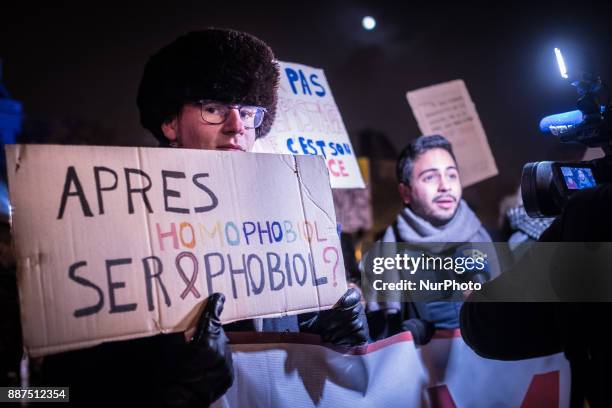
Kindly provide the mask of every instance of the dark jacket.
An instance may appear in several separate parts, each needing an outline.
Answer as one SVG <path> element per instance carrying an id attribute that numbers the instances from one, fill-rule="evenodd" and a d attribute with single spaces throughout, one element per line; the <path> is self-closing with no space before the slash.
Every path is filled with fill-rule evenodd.
<path id="1" fill-rule="evenodd" d="M 41 383 L 37 386 L 70 386 L 70 401 L 72 406 L 89 406 L 93 403 L 134 405 L 152 407 L 175 407 L 200 406 L 201 402 L 196 400 L 192 402 L 175 385 L 175 380 L 181 376 L 185 368 L 180 366 L 181 354 L 187 352 L 183 333 L 173 333 L 125 341 L 110 342 L 89 348 L 51 355 L 44 358 Z M 297 316 L 287 316 L 282 318 L 262 319 L 260 330 L 279 332 L 290 331 L 295 332 L 299 330 Z M 226 325 L 225 331 L 251 331 L 257 329 L 254 318 Z"/>
<path id="2" fill-rule="evenodd" d="M 506 272 L 496 279 L 483 285 L 483 290 L 471 294 L 461 311 L 461 331 L 465 342 L 483 357 L 504 360 L 514 360 L 547 355 L 563 351 L 570 362 L 572 371 L 572 406 L 583 407 L 583 398 L 587 398 L 591 407 L 612 407 L 612 350 L 609 339 L 605 333 L 612 315 L 612 303 L 488 303 L 478 302 L 486 299 L 495 301 L 498 290 L 519 292 L 525 290 L 520 283 L 530 281 L 521 278 L 520 263 L 514 271 Z M 542 235 L 539 241 L 560 242 L 612 242 L 612 184 L 576 193 L 569 201 L 564 211 Z M 591 271 L 579 270 L 577 274 L 588 273 Z"/>
<path id="3" fill-rule="evenodd" d="M 414 252 L 413 256 L 417 257 L 424 252 L 436 256 L 453 258 L 467 256 L 463 253 L 471 248 L 485 249 L 488 256 L 486 269 L 478 276 L 464 276 L 468 280 L 483 282 L 499 274 L 499 262 L 491 238 L 469 206 L 462 200 L 452 221 L 441 227 L 434 226 L 407 208 L 400 213 L 394 222 L 386 230 L 380 244 L 383 252 L 389 250 L 391 257 L 399 250 L 388 245 L 392 243 L 406 243 L 415 247 L 407 252 Z M 370 334 L 373 339 L 379 339 L 393 335 L 404 330 L 403 323 L 411 319 L 418 319 L 437 329 L 455 329 L 459 327 L 459 313 L 462 303 L 459 299 L 449 300 L 452 292 L 445 296 L 441 293 L 431 300 L 422 300 L 425 294 L 432 291 L 425 291 L 411 299 L 401 298 L 393 299 L 389 296 L 382 302 L 369 302 L 368 322 L 370 326 Z M 459 280 L 459 276 L 453 272 L 441 270 L 426 274 L 422 271 L 415 275 L 420 280 L 427 280 L 441 282 L 445 279 Z M 442 242 L 444 245 L 438 248 Z M 477 243 L 482 245 L 471 245 Z"/>
<path id="4" fill-rule="evenodd" d="M 185 343 L 183 333 L 176 333 L 124 341 L 105 343 L 99 346 L 52 355 L 43 358 L 41 386 L 68 386 L 71 406 L 89 406 L 93 404 L 107 406 L 117 404 L 129 406 L 133 405 L 158 407 L 175 405 L 169 399 L 169 391 L 172 379 L 176 378 L 179 370 L 177 357 Z"/>

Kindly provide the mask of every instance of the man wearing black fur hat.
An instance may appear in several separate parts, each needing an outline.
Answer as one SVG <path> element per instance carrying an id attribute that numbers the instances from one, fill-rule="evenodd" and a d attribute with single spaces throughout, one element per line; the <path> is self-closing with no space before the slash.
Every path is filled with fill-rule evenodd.
<path id="1" fill-rule="evenodd" d="M 153 55 L 146 64 L 137 99 L 142 125 L 154 134 L 161 146 L 213 150 L 250 151 L 257 137 L 263 137 L 269 132 L 275 115 L 279 74 L 272 50 L 262 41 L 248 34 L 231 30 L 209 29 L 183 35 Z M 231 355 L 220 319 L 225 296 L 217 293 L 209 297 L 194 336 L 187 343 L 183 335 L 164 335 L 130 341 L 110 343 L 89 349 L 52 356 L 45 361 L 47 378 L 58 385 L 71 385 L 71 399 L 104 398 L 137 401 L 146 405 L 183 406 L 206 406 L 221 396 L 233 383 L 233 372 Z M 335 307 L 325 312 L 301 315 L 299 320 L 294 316 L 277 319 L 255 319 L 232 324 L 232 330 L 301 331 L 321 333 L 323 340 L 339 345 L 357 345 L 367 342 L 367 325 L 357 292 L 351 289 L 340 299 Z M 112 394 L 99 394 L 103 388 Z"/>
<path id="2" fill-rule="evenodd" d="M 208 149 L 250 150 L 257 135 L 269 131 L 275 110 L 278 72 L 271 50 L 265 43 L 245 33 L 226 30 L 205 30 L 184 35 L 155 54 L 147 64 L 140 87 L 137 101 L 143 125 L 152 131 L 162 146 L 171 146 Z M 224 299 L 224 295 L 216 293 L 209 297 L 194 336 L 187 343 L 182 333 L 105 344 L 92 348 L 46 357 L 43 371 L 44 382 L 70 387 L 71 402 L 78 404 L 92 401 L 119 401 L 154 406 L 206 406 L 221 396 L 233 383 L 233 371 L 231 355 L 220 320 Z"/>
<path id="3" fill-rule="evenodd" d="M 142 125 L 152 132 L 162 146 L 215 150 L 251 151 L 256 138 L 263 137 L 270 131 L 276 110 L 279 69 L 271 49 L 262 41 L 246 33 L 220 29 L 210 29 L 202 31 L 188 33 L 162 49 L 150 59 L 145 68 L 137 99 Z M 364 343 L 367 338 L 367 324 L 361 310 L 358 291 L 350 290 L 339 301 L 336 309 L 318 314 L 302 314 L 299 320 L 294 317 L 275 319 L 258 319 L 240 322 L 231 326 L 231 330 L 296 331 L 320 332 L 324 340 L 343 345 L 354 345 Z"/>
<path id="4" fill-rule="evenodd" d="M 256 138 L 264 136 L 270 131 L 275 115 L 279 74 L 272 50 L 262 41 L 246 33 L 229 30 L 210 29 L 184 35 L 155 54 L 146 65 L 139 89 L 137 101 L 143 126 L 152 132 L 162 146 L 169 146 L 212 150 L 216 149 L 250 151 Z"/>

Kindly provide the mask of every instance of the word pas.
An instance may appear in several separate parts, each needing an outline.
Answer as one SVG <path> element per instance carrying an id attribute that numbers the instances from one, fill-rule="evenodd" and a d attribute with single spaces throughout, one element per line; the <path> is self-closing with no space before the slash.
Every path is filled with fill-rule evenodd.
<path id="1" fill-rule="evenodd" d="M 312 87 L 316 96 L 321 97 L 326 96 L 326 89 L 318 82 L 319 80 L 318 75 L 313 73 L 308 76 L 307 77 L 301 69 L 295 70 L 288 67 L 284 69 L 293 93 L 297 95 L 300 93 L 304 95 L 313 95 Z M 299 89 L 298 86 L 298 81 L 299 83 Z"/>

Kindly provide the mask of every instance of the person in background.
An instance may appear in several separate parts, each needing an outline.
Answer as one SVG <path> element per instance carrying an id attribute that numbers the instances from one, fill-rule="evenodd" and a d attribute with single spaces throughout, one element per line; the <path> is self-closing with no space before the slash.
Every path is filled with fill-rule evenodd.
<path id="1" fill-rule="evenodd" d="M 531 245 L 538 240 L 541 234 L 550 226 L 554 219 L 550 217 L 540 218 L 534 218 L 529 216 L 525 209 L 522 198 L 521 188 L 519 187 L 513 195 L 505 197 L 500 203 L 499 216 L 499 225 L 503 233 L 502 240 L 508 241 L 509 258 L 506 262 L 504 269 L 509 268 L 520 259 Z"/>
<path id="2" fill-rule="evenodd" d="M 381 243 L 405 243 L 425 247 L 431 255 L 456 255 L 463 243 L 490 243 L 491 239 L 478 218 L 462 199 L 462 188 L 459 170 L 451 145 L 443 136 L 438 135 L 420 136 L 412 142 L 401 152 L 397 162 L 396 170 L 399 192 L 405 206 L 392 225 L 386 228 Z M 384 338 L 400 331 L 411 331 L 418 345 L 428 343 L 436 329 L 454 329 L 459 327 L 459 313 L 461 302 L 443 300 L 404 302 L 390 300 L 385 302 L 368 302 L 368 317 L 372 339 Z M 490 267 L 481 279 L 486 280 L 500 272 L 494 250 L 490 251 L 488 261 Z M 435 248 L 439 243 L 444 243 L 443 248 Z"/>

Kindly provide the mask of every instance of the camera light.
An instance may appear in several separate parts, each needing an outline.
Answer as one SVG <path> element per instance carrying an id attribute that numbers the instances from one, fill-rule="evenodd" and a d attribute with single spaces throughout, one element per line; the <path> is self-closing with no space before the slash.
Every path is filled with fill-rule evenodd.
<path id="1" fill-rule="evenodd" d="M 554 50 L 559 68 L 561 76 L 567 80 L 568 76 L 566 66 L 561 52 L 559 48 L 555 48 Z"/>

